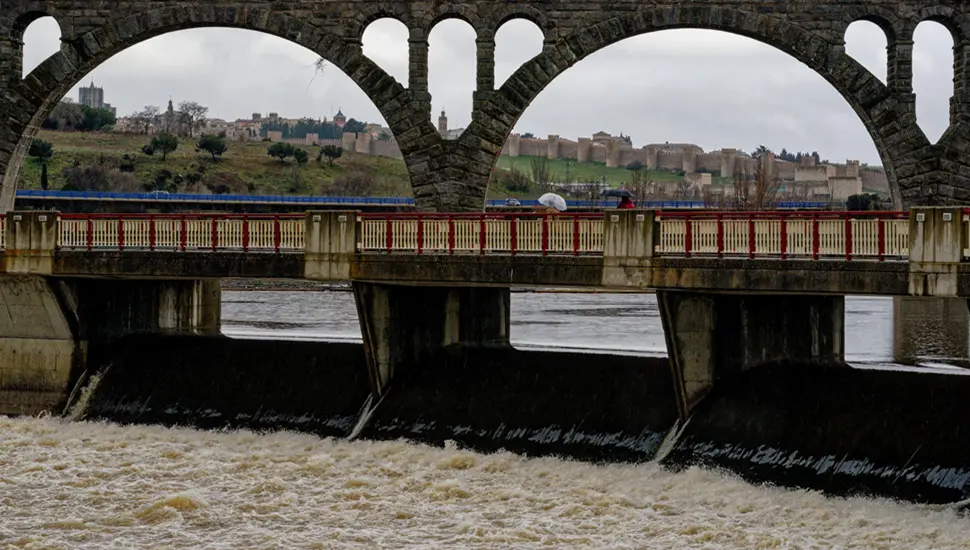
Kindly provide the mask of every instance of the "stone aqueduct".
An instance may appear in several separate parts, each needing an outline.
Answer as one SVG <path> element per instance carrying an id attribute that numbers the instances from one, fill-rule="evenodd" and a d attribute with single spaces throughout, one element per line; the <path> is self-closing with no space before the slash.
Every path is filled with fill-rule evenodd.
<path id="1" fill-rule="evenodd" d="M 415 199 L 422 210 L 481 210 L 490 172 L 512 128 L 529 104 L 554 78 L 586 56 L 623 39 L 655 31 L 682 28 L 715 29 L 753 38 L 787 53 L 812 68 L 838 90 L 862 120 L 878 148 L 898 205 L 970 203 L 970 65 L 966 28 L 970 23 L 970 6 L 961 0 L 548 0 L 519 1 L 475 0 L 439 1 L 347 0 L 213 0 L 192 2 L 179 0 L 5 0 L 0 6 L 0 187 L 0 209 L 11 209 L 20 166 L 39 125 L 56 103 L 87 73 L 127 47 L 171 31 L 202 27 L 241 27 L 278 36 L 312 50 L 350 76 L 374 102 L 396 136 L 410 173 Z M 435 24 L 451 17 L 467 21 L 477 32 L 477 81 L 472 122 L 458 140 L 442 140 L 433 124 L 428 87 L 428 35 Z M 925 19 L 939 22 L 950 30 L 954 38 L 955 83 L 950 126 L 937 144 L 931 144 L 917 125 L 912 80 L 913 32 Z M 517 17 L 534 22 L 544 34 L 544 51 L 523 65 L 497 90 L 494 84 L 494 35 L 502 24 Z M 369 23 L 384 17 L 398 19 L 409 29 L 409 83 L 399 83 L 362 53 L 362 36 Z M 860 19 L 876 23 L 886 32 L 888 47 L 888 76 L 886 85 L 845 53 L 844 36 L 847 26 Z M 41 17 L 54 16 L 62 31 L 61 50 L 22 78 L 23 33 L 29 24 Z"/>

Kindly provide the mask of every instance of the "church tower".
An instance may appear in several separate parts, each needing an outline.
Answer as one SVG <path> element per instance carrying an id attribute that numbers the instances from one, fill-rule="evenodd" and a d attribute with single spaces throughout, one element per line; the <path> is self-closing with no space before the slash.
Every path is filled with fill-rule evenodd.
<path id="1" fill-rule="evenodd" d="M 445 110 L 443 109 L 439 117 L 438 122 L 438 131 L 441 136 L 444 137 L 448 134 L 448 119 Z"/>

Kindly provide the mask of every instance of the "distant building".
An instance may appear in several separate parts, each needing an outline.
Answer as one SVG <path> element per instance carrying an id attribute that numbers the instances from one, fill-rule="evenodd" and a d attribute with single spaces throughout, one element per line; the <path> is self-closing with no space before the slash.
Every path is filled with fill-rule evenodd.
<path id="1" fill-rule="evenodd" d="M 89 87 L 83 87 L 79 89 L 79 103 L 88 107 L 107 110 L 116 115 L 116 108 L 109 104 L 104 102 L 104 91 L 102 87 L 97 87 L 92 80 Z"/>
<path id="2" fill-rule="evenodd" d="M 445 110 L 443 109 L 438 119 L 438 132 L 444 139 L 455 140 L 464 132 L 465 128 L 449 129 L 448 126 L 448 119 Z"/>
<path id="3" fill-rule="evenodd" d="M 342 128 L 346 125 L 347 120 L 341 109 L 339 109 L 333 120 L 337 127 Z"/>

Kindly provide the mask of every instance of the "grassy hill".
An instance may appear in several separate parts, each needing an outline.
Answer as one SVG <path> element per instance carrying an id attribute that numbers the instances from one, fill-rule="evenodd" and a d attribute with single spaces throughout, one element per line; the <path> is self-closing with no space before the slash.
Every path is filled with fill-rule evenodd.
<path id="1" fill-rule="evenodd" d="M 64 171 L 73 168 L 102 167 L 109 176 L 106 191 L 144 191 L 144 185 L 153 182 L 162 170 L 168 170 L 175 177 L 203 170 L 199 184 L 181 183 L 179 191 L 206 192 L 207 184 L 225 186 L 230 192 L 273 195 L 294 194 L 324 194 L 337 183 L 346 185 L 349 179 L 355 187 L 368 187 L 364 192 L 371 195 L 410 196 L 410 185 L 404 162 L 400 160 L 346 153 L 330 167 L 326 159 L 316 162 L 316 147 L 305 146 L 312 160 L 302 169 L 290 158 L 283 163 L 265 153 L 269 144 L 264 142 L 232 142 L 220 161 L 214 163 L 208 154 L 195 152 L 195 140 L 180 140 L 179 147 L 163 162 L 160 154 L 149 156 L 142 153 L 141 149 L 148 141 L 147 137 L 108 133 L 93 133 L 41 131 L 37 138 L 52 142 L 55 154 L 49 163 L 49 189 L 61 189 L 70 179 Z M 27 159 L 21 171 L 21 189 L 40 189 L 41 167 L 34 159 Z M 120 173 L 118 168 L 125 153 L 134 158 L 134 172 Z"/>
<path id="2" fill-rule="evenodd" d="M 169 183 L 181 192 L 209 192 L 212 188 L 232 193 L 278 195 L 304 195 L 345 194 L 372 196 L 411 196 L 409 180 L 403 160 L 347 153 L 330 167 L 326 159 L 316 162 L 316 147 L 304 146 L 312 160 L 304 167 L 298 167 L 292 158 L 282 162 L 266 154 L 267 142 L 230 142 L 229 149 L 218 162 L 212 162 L 210 155 L 195 151 L 195 140 L 180 140 L 179 147 L 163 162 L 160 154 L 149 156 L 140 151 L 148 141 L 147 136 L 103 133 L 40 131 L 38 138 L 53 143 L 55 156 L 49 161 L 49 189 L 59 190 L 70 182 L 79 180 L 78 172 L 89 168 L 93 174 L 84 179 L 83 188 L 110 191 L 143 192 L 165 171 L 172 173 Z M 610 185 L 617 186 L 629 181 L 632 173 L 624 167 L 608 168 L 602 163 L 578 163 L 557 159 L 548 162 L 554 180 L 565 181 L 567 173 L 571 181 L 599 181 L 603 176 Z M 20 189 L 40 189 L 41 167 L 34 159 L 27 159 L 21 171 Z M 501 171 L 516 170 L 531 177 L 531 157 L 500 157 L 497 168 Z M 649 171 L 644 176 L 655 181 L 680 180 L 683 176 L 667 171 Z M 489 198 L 521 197 L 521 193 L 511 193 L 497 185 L 491 185 L 488 194 Z M 129 173 L 119 172 L 125 154 L 134 159 L 134 170 Z M 193 185 L 188 174 L 199 173 L 200 181 Z"/>

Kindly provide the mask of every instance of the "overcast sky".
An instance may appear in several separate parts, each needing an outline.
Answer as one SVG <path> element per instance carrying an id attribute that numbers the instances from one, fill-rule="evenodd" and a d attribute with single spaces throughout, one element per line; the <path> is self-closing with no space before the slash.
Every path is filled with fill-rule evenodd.
<path id="1" fill-rule="evenodd" d="M 573 138 L 601 131 L 631 135 L 636 146 L 663 141 L 696 143 L 706 150 L 733 147 L 750 151 L 761 143 L 776 151 L 818 150 L 821 156 L 836 161 L 855 159 L 876 164 L 880 161 L 870 136 L 844 99 L 819 76 L 789 56 L 754 40 L 715 31 L 675 30 L 628 39 L 596 53 L 564 73 L 543 91 L 519 121 L 515 131 Z M 105 87 L 105 98 L 124 116 L 150 103 L 164 107 L 170 96 L 175 103 L 189 99 L 210 107 L 210 116 L 233 119 L 274 111 L 285 117 L 331 117 L 339 107 L 349 117 L 384 123 L 375 106 L 352 81 L 332 65 L 315 75 L 314 53 L 279 38 L 237 29 L 199 29 L 173 33 L 139 44 L 115 56 L 83 80 Z M 451 19 L 435 28 L 430 37 L 430 83 L 435 115 L 447 108 L 451 128 L 468 125 L 475 78 L 474 33 L 468 24 Z M 952 39 L 941 26 L 926 22 L 917 29 L 914 63 L 918 121 L 933 142 L 946 130 L 952 85 Z M 365 53 L 401 82 L 407 83 L 407 32 L 401 23 L 386 20 L 373 23 L 364 36 Z M 516 68 L 541 50 L 541 34 L 529 22 L 512 21 L 498 32 L 496 82 L 499 86 Z M 847 34 L 847 51 L 881 78 L 885 80 L 885 38 L 875 24 L 855 23 Z M 30 70 L 59 48 L 59 28 L 49 17 L 30 26 L 25 37 L 25 70 Z"/>

